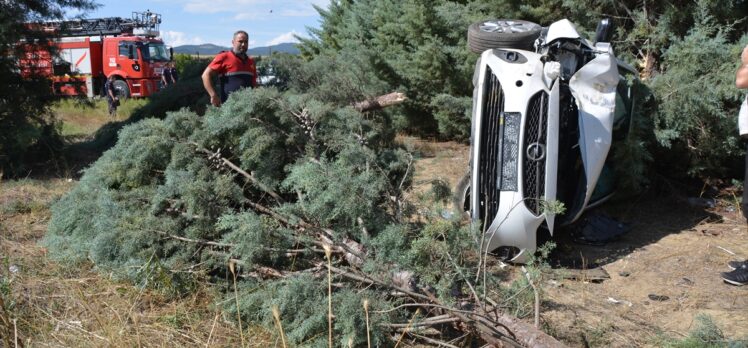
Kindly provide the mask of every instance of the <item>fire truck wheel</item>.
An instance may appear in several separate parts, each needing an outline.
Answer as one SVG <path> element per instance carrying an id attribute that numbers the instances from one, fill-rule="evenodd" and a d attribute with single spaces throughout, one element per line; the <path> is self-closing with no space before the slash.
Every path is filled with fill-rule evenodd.
<path id="1" fill-rule="evenodd" d="M 475 53 L 481 53 L 487 49 L 504 48 L 510 48 L 532 50 L 534 42 L 540 34 L 541 30 L 540 25 L 529 21 L 508 19 L 494 19 L 490 20 L 486 20 L 471 24 L 468 29 L 468 45 L 470 50 Z"/>
<path id="2" fill-rule="evenodd" d="M 116 80 L 113 84 L 115 91 L 116 95 L 121 99 L 128 99 L 130 96 L 130 91 L 128 85 L 125 81 L 121 80 Z"/>

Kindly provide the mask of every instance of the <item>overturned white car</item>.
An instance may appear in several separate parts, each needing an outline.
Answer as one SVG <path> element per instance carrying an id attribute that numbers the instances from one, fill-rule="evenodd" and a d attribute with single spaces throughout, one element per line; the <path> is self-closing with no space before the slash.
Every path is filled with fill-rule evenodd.
<path id="1" fill-rule="evenodd" d="M 633 105 L 631 86 L 621 74 L 637 75 L 635 70 L 618 61 L 608 40 L 612 29 L 608 21 L 602 20 L 594 43 L 582 38 L 569 20 L 558 21 L 545 28 L 531 22 L 515 20 L 491 20 L 472 24 L 468 32 L 469 47 L 475 52 L 482 52 L 475 69 L 473 103 L 470 171 L 457 192 L 463 209 L 482 226 L 484 247 L 491 251 L 504 246 L 511 261 L 521 262 L 536 249 L 538 228 L 545 228 L 552 234 L 556 227 L 574 222 L 588 208 L 607 199 L 614 190 L 606 178 L 608 154 L 614 137 L 625 137 L 629 130 Z M 546 208 L 556 202 L 562 202 L 566 212 L 556 215 L 557 210 Z"/>

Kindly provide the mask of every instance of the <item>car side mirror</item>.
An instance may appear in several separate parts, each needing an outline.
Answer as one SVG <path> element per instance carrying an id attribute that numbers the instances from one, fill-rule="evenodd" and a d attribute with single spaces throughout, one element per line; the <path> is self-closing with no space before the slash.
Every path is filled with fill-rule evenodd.
<path id="1" fill-rule="evenodd" d="M 130 59 L 134 59 L 134 47 L 131 45 L 129 45 L 128 48 L 128 58 Z"/>
<path id="2" fill-rule="evenodd" d="M 169 48 L 170 56 L 170 61 L 173 61 L 174 59 L 174 52 L 173 47 L 171 47 Z"/>
<path id="3" fill-rule="evenodd" d="M 598 23 L 596 31 L 595 42 L 610 42 L 614 29 L 613 21 L 609 18 L 604 18 Z"/>

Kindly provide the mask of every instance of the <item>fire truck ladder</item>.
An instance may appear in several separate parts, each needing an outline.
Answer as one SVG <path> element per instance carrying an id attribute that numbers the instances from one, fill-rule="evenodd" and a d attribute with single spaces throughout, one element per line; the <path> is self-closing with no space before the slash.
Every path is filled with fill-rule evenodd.
<path id="1" fill-rule="evenodd" d="M 52 33 L 61 37 L 90 36 L 101 35 L 99 36 L 111 35 L 116 36 L 124 34 L 134 34 L 152 37 L 158 36 L 159 25 L 161 22 L 161 15 L 148 11 L 144 12 L 133 12 L 131 19 L 124 19 L 120 17 L 116 17 L 89 19 L 84 19 L 39 23 L 44 31 Z"/>

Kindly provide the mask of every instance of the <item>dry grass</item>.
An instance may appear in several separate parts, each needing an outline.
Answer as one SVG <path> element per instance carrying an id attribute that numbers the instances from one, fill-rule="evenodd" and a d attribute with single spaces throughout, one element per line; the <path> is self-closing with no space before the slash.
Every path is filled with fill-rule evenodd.
<path id="1" fill-rule="evenodd" d="M 415 163 L 415 186 L 413 191 L 418 192 L 428 189 L 432 180 L 438 179 L 447 182 L 451 188 L 455 187 L 458 180 L 468 171 L 469 151 L 469 146 L 458 142 L 438 142 L 430 141 L 409 136 L 398 135 L 396 141 L 404 145 L 414 156 L 417 160 Z"/>
<path id="2" fill-rule="evenodd" d="M 75 346 L 100 347 L 123 346 L 135 347 L 150 346 L 237 346 L 241 344 L 240 335 L 235 325 L 221 316 L 213 305 L 215 290 L 205 283 L 188 297 L 170 300 L 157 293 L 130 284 L 114 281 L 95 271 L 90 263 L 73 268 L 51 261 L 37 242 L 43 237 L 50 214 L 48 205 L 76 183 L 61 179 L 41 182 L 33 180 L 0 183 L 0 269 L 0 295 L 6 311 L 0 310 L 0 343 L 12 346 L 17 332 L 18 346 Z M 271 345 L 271 334 L 257 327 L 251 327 L 246 333 L 250 347 L 263 347 Z M 1 323 L 15 323 L 14 327 L 7 327 Z"/>
<path id="3" fill-rule="evenodd" d="M 143 99 L 136 100 L 134 99 L 123 100 L 117 111 L 117 117 L 113 118 L 108 115 L 108 108 L 106 100 L 102 99 L 92 100 L 68 99 L 62 99 L 55 103 L 52 108 L 55 117 L 61 124 L 61 132 L 63 136 L 76 140 L 84 139 L 92 134 L 103 125 L 112 121 L 128 119 L 134 110 L 144 105 L 147 101 Z"/>

